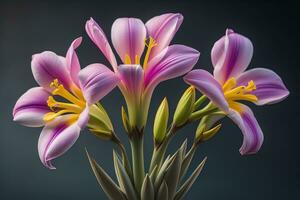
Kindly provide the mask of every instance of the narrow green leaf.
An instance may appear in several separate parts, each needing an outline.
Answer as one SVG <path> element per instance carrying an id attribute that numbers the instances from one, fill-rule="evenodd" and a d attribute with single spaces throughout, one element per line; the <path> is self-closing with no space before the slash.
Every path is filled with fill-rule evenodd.
<path id="1" fill-rule="evenodd" d="M 155 180 L 154 185 L 155 191 L 159 191 L 158 190 L 162 182 L 167 169 L 172 160 L 173 159 L 169 157 L 171 156 L 167 156 L 167 157 L 159 171 Z"/>
<path id="2" fill-rule="evenodd" d="M 153 184 L 148 174 L 146 174 L 146 175 L 143 182 L 141 190 L 141 200 L 154 200 L 155 196 L 154 195 L 154 189 Z"/>
<path id="3" fill-rule="evenodd" d="M 95 175 L 98 182 L 107 196 L 110 200 L 126 200 L 126 198 L 124 194 L 120 189 L 114 182 L 110 177 L 97 163 L 94 159 L 90 157 L 88 152 L 86 149 L 86 153 L 93 171 Z"/>
<path id="4" fill-rule="evenodd" d="M 168 192 L 168 188 L 167 185 L 165 181 L 163 181 L 158 191 L 156 199 L 159 200 L 168 200 L 169 198 Z"/>
<path id="5" fill-rule="evenodd" d="M 128 199 L 137 200 L 137 195 L 130 178 L 129 177 L 117 154 L 114 150 L 113 153 L 114 163 L 115 169 L 119 183 L 120 186 L 122 190 L 126 195 Z"/>
<path id="6" fill-rule="evenodd" d="M 158 167 L 156 164 L 155 166 L 151 172 L 149 177 L 150 177 L 151 182 L 154 183 L 155 181 L 156 176 L 158 171 Z"/>
<path id="7" fill-rule="evenodd" d="M 184 158 L 186 154 L 187 144 L 187 140 L 186 138 L 179 149 L 181 153 L 181 157 Z"/>
<path id="8" fill-rule="evenodd" d="M 182 163 L 181 168 L 180 176 L 180 180 L 183 179 L 187 171 L 194 156 L 196 150 L 196 146 L 192 146 L 191 148 L 185 156 Z"/>
<path id="9" fill-rule="evenodd" d="M 170 164 L 164 177 L 165 180 L 168 187 L 168 192 L 169 200 L 173 200 L 173 198 L 175 195 L 177 187 L 179 181 L 179 177 L 181 168 L 182 158 L 182 153 L 179 148 L 179 150 L 175 155 L 174 159 Z"/>
<path id="10" fill-rule="evenodd" d="M 202 161 L 191 175 L 187 180 L 180 188 L 177 192 L 174 198 L 174 200 L 179 200 L 183 199 L 183 198 L 189 190 L 199 175 L 203 168 L 207 159 L 207 157 L 205 157 L 203 161 Z"/>

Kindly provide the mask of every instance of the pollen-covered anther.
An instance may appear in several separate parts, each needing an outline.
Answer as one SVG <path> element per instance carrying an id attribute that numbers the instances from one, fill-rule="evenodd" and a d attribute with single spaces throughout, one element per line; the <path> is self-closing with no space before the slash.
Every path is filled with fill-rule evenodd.
<path id="1" fill-rule="evenodd" d="M 54 110 L 52 109 L 56 106 L 56 102 L 54 98 L 52 97 L 54 96 L 49 96 L 47 102 L 48 107 L 52 110 Z"/>

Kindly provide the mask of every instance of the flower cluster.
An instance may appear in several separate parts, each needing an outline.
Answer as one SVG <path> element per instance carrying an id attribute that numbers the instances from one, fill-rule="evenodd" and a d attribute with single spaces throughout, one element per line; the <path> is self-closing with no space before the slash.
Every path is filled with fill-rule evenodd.
<path id="1" fill-rule="evenodd" d="M 119 18 L 113 24 L 111 30 L 111 38 L 113 50 L 103 30 L 92 18 L 86 22 L 85 28 L 89 37 L 100 50 L 111 65 L 111 69 L 105 65 L 97 63 L 91 64 L 81 69 L 76 50 L 80 45 L 82 41 L 81 37 L 74 40 L 68 50 L 65 57 L 46 51 L 32 56 L 31 67 L 34 78 L 39 86 L 30 89 L 22 95 L 16 103 L 13 112 L 13 119 L 20 124 L 31 127 L 43 127 L 38 143 L 38 152 L 42 163 L 50 169 L 54 169 L 52 160 L 64 154 L 76 141 L 80 135 L 80 131 L 86 127 L 94 134 L 99 137 L 114 142 L 120 148 L 120 153 L 114 152 L 114 163 L 118 181 L 118 186 L 93 159 L 88 155 L 90 163 L 99 182 L 107 196 L 111 199 L 182 199 L 201 171 L 206 159 L 196 169 L 189 179 L 181 184 L 198 145 L 213 137 L 221 128 L 220 120 L 227 116 L 235 122 L 243 133 L 243 143 L 240 149 L 241 155 L 255 153 L 261 148 L 263 141 L 263 133 L 251 109 L 241 102 L 247 101 L 259 105 L 276 103 L 287 97 L 289 92 L 279 76 L 273 71 L 263 68 L 256 68 L 246 71 L 253 55 L 253 46 L 250 40 L 228 28 L 225 35 L 214 44 L 211 53 L 211 57 L 213 68 L 213 75 L 206 71 L 201 69 L 192 70 L 199 58 L 200 54 L 196 49 L 183 45 L 170 43 L 184 20 L 181 14 L 167 13 L 153 18 L 144 24 L 139 18 Z M 172 118 L 167 98 L 164 98 L 157 111 L 154 121 L 153 129 L 154 147 L 150 166 L 146 174 L 144 164 L 143 137 L 152 95 L 157 85 L 166 80 L 183 76 L 185 82 L 191 85 L 183 94 L 177 105 Z M 124 146 L 114 131 L 113 124 L 108 114 L 99 101 L 117 86 L 121 90 L 126 103 L 126 108 L 122 107 L 122 119 L 124 127 L 130 141 L 132 153 L 131 165 Z M 178 130 L 193 122 L 199 123 L 192 146 L 188 152 L 186 140 L 174 155 L 165 156 L 168 145 Z M 196 90 L 203 94 L 197 98 Z"/>

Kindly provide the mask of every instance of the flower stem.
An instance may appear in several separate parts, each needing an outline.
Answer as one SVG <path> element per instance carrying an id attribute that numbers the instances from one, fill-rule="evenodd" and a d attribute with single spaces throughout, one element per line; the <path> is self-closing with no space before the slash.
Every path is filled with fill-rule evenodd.
<path id="1" fill-rule="evenodd" d="M 132 137 L 130 141 L 132 153 L 132 160 L 133 172 L 134 184 L 136 189 L 140 194 L 141 186 L 142 186 L 145 174 L 144 167 L 144 157 L 143 138 L 143 134 L 140 135 L 136 137 Z"/>

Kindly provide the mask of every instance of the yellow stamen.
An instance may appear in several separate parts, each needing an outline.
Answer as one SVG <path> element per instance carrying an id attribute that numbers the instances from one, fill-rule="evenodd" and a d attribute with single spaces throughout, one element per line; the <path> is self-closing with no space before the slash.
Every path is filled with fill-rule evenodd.
<path id="1" fill-rule="evenodd" d="M 57 88 L 52 91 L 53 96 L 54 95 L 58 95 L 63 97 L 73 103 L 79 105 L 83 107 L 85 106 L 85 102 L 82 101 L 77 98 L 73 95 L 67 90 L 65 89 L 63 85 L 59 84 L 56 84 L 56 81 L 54 81 L 58 79 L 55 79 L 50 85 L 50 86 L 54 85 L 55 88 Z"/>
<path id="2" fill-rule="evenodd" d="M 140 65 L 140 58 L 137 54 L 135 57 L 135 64 Z"/>
<path id="3" fill-rule="evenodd" d="M 83 101 L 85 101 L 82 91 L 75 85 L 73 85 L 72 84 L 71 89 L 74 95 L 78 98 Z"/>
<path id="4" fill-rule="evenodd" d="M 72 111 L 68 110 L 61 110 L 58 112 L 49 112 L 44 115 L 43 119 L 45 122 L 49 122 L 53 120 L 57 117 L 63 114 L 70 113 L 72 113 Z"/>
<path id="5" fill-rule="evenodd" d="M 240 113 L 243 113 L 244 110 L 243 109 L 240 105 L 239 103 L 232 101 L 227 102 L 229 103 L 229 107 L 236 111 Z"/>
<path id="6" fill-rule="evenodd" d="M 147 39 L 145 39 L 145 44 L 147 47 L 147 52 L 146 52 L 143 65 L 144 69 L 148 68 L 147 67 L 148 62 L 151 51 L 153 47 L 157 46 L 157 44 L 155 40 L 150 35 L 149 40 L 147 45 Z"/>
<path id="7" fill-rule="evenodd" d="M 253 80 L 249 81 L 247 85 L 248 86 L 241 86 L 235 87 L 237 83 L 236 82 L 235 78 L 230 78 L 228 81 L 227 80 L 223 86 L 223 89 L 226 100 L 228 101 L 230 105 L 234 103 L 236 101 L 242 100 L 246 101 L 255 102 L 259 99 L 253 94 L 250 93 L 254 90 L 256 90 L 256 86 Z"/>
<path id="8" fill-rule="evenodd" d="M 236 82 L 235 78 L 229 78 L 231 79 L 227 80 L 223 86 L 223 90 L 226 91 L 230 90 L 231 89 L 235 86 L 236 86 Z"/>
<path id="9" fill-rule="evenodd" d="M 85 108 L 86 104 L 85 100 L 81 91 L 76 85 L 71 86 L 71 92 L 65 89 L 63 85 L 59 83 L 57 79 L 50 83 L 50 87 L 53 87 L 54 89 L 52 92 L 53 95 L 57 95 L 60 96 L 69 101 L 70 102 L 59 102 L 55 100 L 53 96 L 49 96 L 47 102 L 48 106 L 52 111 L 45 114 L 43 118 L 44 122 L 49 122 L 53 120 L 57 117 L 66 114 L 70 114 L 66 123 L 69 124 L 73 123 L 78 119 L 79 115 L 83 110 Z"/>
<path id="10" fill-rule="evenodd" d="M 131 59 L 129 55 L 127 54 L 125 54 L 125 59 L 124 64 L 131 64 Z"/>
<path id="11" fill-rule="evenodd" d="M 52 108 L 57 108 L 69 110 L 75 113 L 80 113 L 82 111 L 82 107 L 79 106 L 75 104 L 61 102 L 57 102 L 53 97 L 54 96 L 49 96 L 47 102 L 48 105 L 51 110 L 55 110 Z"/>

